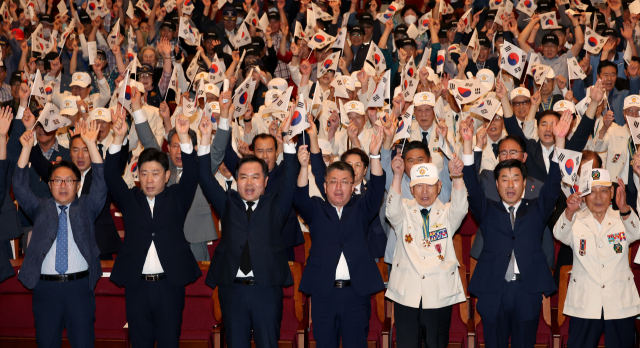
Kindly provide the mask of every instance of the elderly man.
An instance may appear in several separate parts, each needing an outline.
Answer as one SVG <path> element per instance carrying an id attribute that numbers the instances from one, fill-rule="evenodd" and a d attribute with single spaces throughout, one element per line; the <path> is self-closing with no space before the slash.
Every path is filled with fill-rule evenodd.
<path id="1" fill-rule="evenodd" d="M 441 188 L 437 167 L 430 163 L 414 165 L 411 169 L 411 193 L 413 199 L 402 199 L 402 182 L 405 171 L 404 161 L 397 156 L 393 161 L 392 166 L 394 172 L 393 183 L 389 191 L 386 215 L 401 242 L 397 244 L 393 262 L 396 267 L 391 274 L 386 297 L 395 302 L 395 318 L 397 333 L 397 343 L 399 347 L 419 347 L 423 341 L 430 347 L 444 348 L 448 346 L 452 307 L 456 303 L 464 302 L 466 297 L 459 279 L 458 265 L 453 244 L 453 237 L 467 213 L 468 205 L 464 183 L 462 176 L 463 162 L 455 156 L 449 163 L 449 170 L 453 179 L 451 202 L 444 203 L 438 200 L 438 192 Z"/>
<path id="2" fill-rule="evenodd" d="M 88 113 L 95 108 L 105 107 L 111 98 L 111 92 L 107 81 L 102 74 L 101 70 L 96 68 L 94 71 L 99 80 L 98 81 L 99 93 L 91 94 L 91 78 L 89 74 L 85 72 L 77 72 L 72 75 L 72 80 L 69 86 L 71 87 L 71 92 L 67 91 L 60 93 L 58 88 L 54 88 L 52 101 L 59 109 L 63 106 L 62 101 L 65 97 L 72 96 L 81 97 L 77 107 L 84 108 Z M 59 61 L 57 64 L 60 65 Z"/>
<path id="3" fill-rule="evenodd" d="M 346 151 L 353 148 L 358 148 L 367 152 L 373 135 L 373 128 L 364 128 L 367 121 L 364 104 L 358 101 L 348 101 L 344 106 L 344 110 L 349 120 L 349 123 L 346 130 L 335 131 L 338 129 L 340 122 L 331 122 L 329 129 L 328 140 L 332 143 L 333 151 L 333 155 L 340 156 Z"/>
<path id="4" fill-rule="evenodd" d="M 567 198 L 567 207 L 554 227 L 554 236 L 564 244 L 570 246 L 573 251 L 573 266 L 566 300 L 564 306 L 564 314 L 570 316 L 568 347 L 596 347 L 604 332 L 606 347 L 633 347 L 635 343 L 634 322 L 640 311 L 640 299 L 629 264 L 630 245 L 640 238 L 639 221 L 637 215 L 626 202 L 625 186 L 623 180 L 619 178 L 616 199 L 619 210 L 615 210 L 611 207 L 614 191 L 609 172 L 604 169 L 593 169 L 588 175 L 592 177 L 591 192 L 582 198 L 580 192 L 576 192 Z M 588 209 L 580 210 L 583 201 Z"/>

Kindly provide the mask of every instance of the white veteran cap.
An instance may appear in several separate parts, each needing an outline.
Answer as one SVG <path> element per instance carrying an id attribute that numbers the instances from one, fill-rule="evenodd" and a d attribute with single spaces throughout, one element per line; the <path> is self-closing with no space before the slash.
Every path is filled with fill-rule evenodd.
<path id="1" fill-rule="evenodd" d="M 410 188 L 417 184 L 425 184 L 432 185 L 436 184 L 439 180 L 438 171 L 437 167 L 431 163 L 425 163 L 419 164 L 413 166 L 410 173 L 411 175 Z"/>
<path id="2" fill-rule="evenodd" d="M 592 186 L 611 186 L 612 184 L 609 172 L 605 169 L 592 169 L 591 173 L 592 179 Z"/>
<path id="3" fill-rule="evenodd" d="M 349 113 L 350 112 L 355 112 L 362 115 L 365 115 L 365 109 L 363 103 L 362 103 L 358 101 L 349 101 L 344 105 L 345 111 L 345 112 Z"/>

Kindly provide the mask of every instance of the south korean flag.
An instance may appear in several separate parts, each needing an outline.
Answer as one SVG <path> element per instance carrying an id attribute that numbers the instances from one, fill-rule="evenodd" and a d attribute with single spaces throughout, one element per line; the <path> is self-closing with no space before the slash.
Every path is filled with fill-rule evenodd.
<path id="1" fill-rule="evenodd" d="M 502 47 L 501 54 L 501 68 L 508 72 L 510 74 L 518 79 L 520 79 L 525 67 L 527 54 L 522 50 L 516 46 L 509 43 L 510 42 L 505 41 Z"/>
<path id="2" fill-rule="evenodd" d="M 578 178 L 578 172 L 582 157 L 582 153 L 565 149 L 561 149 L 557 148 L 556 151 L 558 151 L 557 156 L 559 162 L 559 166 L 561 170 L 562 181 L 568 185 L 573 186 Z"/>
<path id="3" fill-rule="evenodd" d="M 253 96 L 254 91 L 256 82 L 252 80 L 252 75 L 248 74 L 246 78 L 235 91 L 234 98 L 233 96 L 234 112 L 233 117 L 237 118 L 245 114 Z"/>
<path id="4" fill-rule="evenodd" d="M 487 86 L 476 79 L 470 80 L 462 80 L 454 79 L 449 82 L 449 90 L 456 100 L 460 105 L 469 103 L 474 101 L 480 97 L 488 92 L 491 88 L 491 86 Z"/>
<path id="5" fill-rule="evenodd" d="M 521 0 L 516 7 L 516 9 L 530 17 L 533 16 L 534 13 L 538 6 L 535 4 L 533 0 Z"/>
<path id="6" fill-rule="evenodd" d="M 589 27 L 585 27 L 585 40 L 584 49 L 588 52 L 595 55 L 599 54 L 606 42 L 607 38 L 603 37 L 599 35 Z"/>
<path id="7" fill-rule="evenodd" d="M 558 20 L 557 20 L 555 12 L 549 12 L 543 14 L 540 19 L 541 27 L 544 30 L 554 29 L 557 28 L 561 28 L 558 24 Z"/>
<path id="8" fill-rule="evenodd" d="M 225 78 L 226 67 L 223 60 L 218 58 L 217 54 L 215 54 L 210 66 L 209 77 L 210 83 L 215 84 L 222 82 Z"/>
<path id="9" fill-rule="evenodd" d="M 567 58 L 567 62 L 569 74 L 569 78 L 570 80 L 574 80 L 578 79 L 582 80 L 587 77 L 583 70 L 580 66 L 575 57 Z"/>

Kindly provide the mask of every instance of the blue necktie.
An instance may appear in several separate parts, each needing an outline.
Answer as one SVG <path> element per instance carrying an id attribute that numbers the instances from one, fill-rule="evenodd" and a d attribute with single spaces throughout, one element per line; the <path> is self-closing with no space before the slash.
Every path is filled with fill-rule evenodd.
<path id="1" fill-rule="evenodd" d="M 66 206 L 59 206 L 61 211 L 59 214 L 59 226 L 56 239 L 56 251 L 55 270 L 60 274 L 64 274 L 68 269 L 68 232 L 67 223 Z"/>

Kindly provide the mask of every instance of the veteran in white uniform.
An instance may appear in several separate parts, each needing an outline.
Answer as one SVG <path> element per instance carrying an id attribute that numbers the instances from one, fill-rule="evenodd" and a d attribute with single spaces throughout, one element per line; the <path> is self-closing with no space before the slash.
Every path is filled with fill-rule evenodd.
<path id="1" fill-rule="evenodd" d="M 602 334 L 605 333 L 605 347 L 632 348 L 635 343 L 635 318 L 640 312 L 640 299 L 629 264 L 629 245 L 640 238 L 640 233 L 638 217 L 627 204 L 624 183 L 619 179 L 619 187 L 616 194 L 616 202 L 620 210 L 612 210 L 611 204 L 614 194 L 609 172 L 604 169 L 592 169 L 592 184 L 591 193 L 581 198 L 578 192 L 571 195 L 567 200 L 567 208 L 554 226 L 554 236 L 573 250 L 573 266 L 563 313 L 570 316 L 568 347 L 597 347 Z M 580 206 L 583 200 L 588 208 L 581 211 Z"/>
<path id="2" fill-rule="evenodd" d="M 454 155 L 453 159 L 448 163 L 453 183 L 450 203 L 443 204 L 437 197 L 442 187 L 436 165 L 428 163 L 414 165 L 411 169 L 411 192 L 414 199 L 402 199 L 401 183 L 404 172 L 404 161 L 400 158 L 393 159 L 392 165 L 394 176 L 387 198 L 386 215 L 398 237 L 393 260 L 393 269 L 386 293 L 386 297 L 395 302 L 394 316 L 396 325 L 398 347 L 420 347 L 424 339 L 428 347 L 446 348 L 448 344 L 452 307 L 456 303 L 464 302 L 466 298 L 458 270 L 459 266 L 452 241 L 454 233 L 458 229 L 468 210 L 467 192 L 462 177 L 462 161 Z"/>

